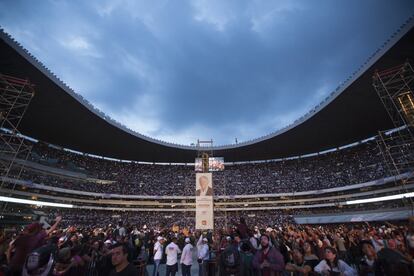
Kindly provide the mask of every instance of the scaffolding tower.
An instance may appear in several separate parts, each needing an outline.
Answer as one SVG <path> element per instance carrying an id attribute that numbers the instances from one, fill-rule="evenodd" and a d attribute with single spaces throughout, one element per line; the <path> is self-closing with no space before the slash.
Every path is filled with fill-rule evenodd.
<path id="1" fill-rule="evenodd" d="M 390 118 L 395 128 L 391 131 L 379 131 L 377 138 L 377 143 L 389 172 L 393 175 L 407 174 L 401 181 L 395 184 L 400 186 L 403 192 L 408 192 L 407 184 L 414 182 L 413 176 L 408 174 L 414 171 L 414 95 L 413 91 L 414 87 L 414 70 L 410 63 L 407 62 L 403 64 L 381 72 L 375 72 L 373 79 L 373 85 Z M 413 207 L 413 202 L 410 197 L 410 200 L 404 199 L 405 204 L 409 203 Z"/>
<path id="2" fill-rule="evenodd" d="M 0 190 L 5 186 L 8 178 L 19 179 L 24 167 L 24 162 L 16 162 L 16 159 L 27 160 L 31 151 L 31 144 L 23 138 L 18 129 L 22 119 L 31 101 L 35 94 L 34 87 L 29 81 L 2 74 L 0 74 L 0 178 Z M 4 211 L 7 205 L 5 202 L 0 211 Z M 15 184 L 10 188 L 14 191 Z"/>
<path id="3" fill-rule="evenodd" d="M 213 141 L 212 139 L 208 140 L 202 140 L 198 139 L 197 142 L 197 158 L 201 158 L 202 164 L 202 172 L 207 173 L 205 172 L 209 172 L 209 158 L 214 156 L 213 155 Z"/>

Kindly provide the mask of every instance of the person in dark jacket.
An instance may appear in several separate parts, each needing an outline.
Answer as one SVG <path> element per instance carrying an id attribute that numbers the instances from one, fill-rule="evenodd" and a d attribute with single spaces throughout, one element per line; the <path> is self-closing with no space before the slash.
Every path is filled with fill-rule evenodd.
<path id="1" fill-rule="evenodd" d="M 274 275 L 283 271 L 285 265 L 283 257 L 279 251 L 274 247 L 269 247 L 269 237 L 266 235 L 262 235 L 260 241 L 262 248 L 256 252 L 253 261 L 253 267 L 259 271 L 260 271 L 262 276 L 267 276 Z"/>

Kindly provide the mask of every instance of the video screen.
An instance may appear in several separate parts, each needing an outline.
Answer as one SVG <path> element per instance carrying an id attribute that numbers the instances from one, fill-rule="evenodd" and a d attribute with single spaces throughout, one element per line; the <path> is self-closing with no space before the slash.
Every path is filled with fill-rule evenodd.
<path id="1" fill-rule="evenodd" d="M 209 172 L 219 171 L 223 171 L 224 169 L 224 158 L 222 157 L 210 157 L 209 160 Z M 195 171 L 198 172 L 203 172 L 202 162 L 202 158 L 196 158 L 195 161 Z"/>
<path id="2" fill-rule="evenodd" d="M 223 171 L 224 169 L 224 158 L 222 157 L 212 157 L 210 158 L 209 159 L 209 170 L 210 172 L 217 171 Z"/>
<path id="3" fill-rule="evenodd" d="M 203 171 L 202 164 L 202 158 L 196 158 L 195 161 L 195 171 L 197 172 L 201 172 Z"/>

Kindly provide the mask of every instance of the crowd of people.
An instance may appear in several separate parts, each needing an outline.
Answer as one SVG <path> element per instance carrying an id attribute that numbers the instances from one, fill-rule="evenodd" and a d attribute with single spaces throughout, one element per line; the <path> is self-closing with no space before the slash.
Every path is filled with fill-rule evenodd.
<path id="1" fill-rule="evenodd" d="M 122 211 L 118 210 L 106 210 L 70 208 L 55 209 L 50 207 L 38 207 L 35 209 L 16 204 L 9 203 L 6 207 L 0 206 L 3 216 L 25 217 L 33 219 L 43 216 L 50 220 L 61 214 L 64 218 L 60 225 L 64 227 L 73 226 L 81 228 L 88 226 L 103 228 L 110 224 L 115 220 L 121 220 L 127 223 L 132 223 L 144 227 L 158 230 L 170 225 L 193 230 L 195 226 L 195 211 L 134 211 L 126 209 Z M 265 228 L 269 226 L 274 227 L 279 227 L 286 223 L 291 224 L 295 224 L 295 217 L 302 216 L 336 214 L 354 212 L 382 210 L 395 210 L 405 206 L 403 201 L 387 201 L 381 202 L 337 208 L 328 207 L 324 208 L 277 209 L 271 210 L 244 210 L 232 211 L 214 210 L 214 227 L 217 229 L 222 229 L 233 223 L 233 218 L 241 216 L 248 218 L 251 224 L 260 227 Z"/>
<path id="2" fill-rule="evenodd" d="M 8 204 L 6 208 L 1 208 L 3 215 L 8 214 L 17 214 L 34 219 L 43 216 L 50 220 L 59 215 L 64 216 L 60 224 L 63 227 L 74 226 L 80 228 L 90 226 L 98 228 L 103 228 L 117 220 L 121 220 L 127 223 L 139 225 L 142 227 L 158 230 L 166 227 L 170 225 L 175 225 L 182 228 L 186 228 L 193 230 L 195 226 L 195 211 L 189 211 L 127 211 L 105 210 L 83 209 L 58 209 L 47 207 L 39 207 L 34 210 L 32 208 L 14 204 Z M 233 223 L 232 218 L 238 216 L 248 217 L 250 222 L 255 225 L 262 227 L 273 226 L 280 226 L 286 223 L 294 223 L 293 215 L 303 212 L 300 210 L 262 210 L 258 211 L 234 211 L 230 212 L 222 211 L 214 211 L 214 227 L 220 229 L 224 228 Z"/>
<path id="3" fill-rule="evenodd" d="M 0 238 L 0 275 L 144 275 L 145 270 L 150 275 L 155 275 L 164 268 L 166 275 L 174 275 L 180 270 L 183 275 L 191 275 L 191 267 L 197 266 L 200 275 L 348 275 L 413 275 L 414 239 L 414 219 L 399 222 L 355 223 L 328 225 L 297 225 L 288 221 L 281 221 L 278 227 L 275 222 L 267 226 L 254 224 L 252 220 L 243 216 L 232 220 L 227 227 L 215 228 L 215 230 L 201 231 L 175 225 L 164 225 L 156 228 L 149 226 L 151 215 L 142 221 L 136 222 L 134 217 L 126 222 L 118 217 L 113 217 L 101 223 L 103 227 L 98 227 L 91 222 L 73 223 L 76 219 L 67 214 L 59 215 L 47 225 L 35 222 L 20 228 L 1 229 Z M 49 212 L 50 217 L 57 212 Z"/>
<path id="4" fill-rule="evenodd" d="M 103 275 L 143 275 L 144 270 L 154 276 L 164 269 L 169 276 L 180 270 L 183 275 L 191 275 L 191 267 L 197 267 L 200 276 L 213 275 L 348 275 L 413 275 L 414 239 L 414 220 L 407 222 L 355 223 L 328 225 L 297 225 L 294 220 L 295 210 L 242 211 L 230 212 L 218 211 L 214 213 L 214 230 L 200 231 L 195 230 L 194 212 L 147 212 L 41 208 L 32 217 L 33 209 L 20 209 L 20 205 L 9 204 L 4 210 L 37 221 L 22 227 L 0 227 L 0 275 Z M 250 195 L 305 191 L 340 187 L 384 178 L 390 175 L 375 141 L 370 141 L 356 146 L 310 157 L 265 162 L 227 165 L 224 171 L 213 173 L 214 195 Z M 31 189 L 30 183 L 82 191 L 110 194 L 169 196 L 195 196 L 195 176 L 194 167 L 185 165 L 156 165 L 108 160 L 70 152 L 40 142 L 34 143 L 30 161 L 71 171 L 82 172 L 87 178 L 69 177 L 28 166 L 22 173 L 21 178 L 30 184 L 26 187 L 18 185 L 18 189 Z M 5 182 L 1 187 L 15 189 L 14 184 Z M 336 207 L 329 211 L 325 207 L 324 212 L 339 212 Z M 302 215 L 307 211 L 300 209 Z M 393 202 L 383 204 L 398 204 Z"/>
<path id="5" fill-rule="evenodd" d="M 361 183 L 383 178 L 389 175 L 375 141 L 371 141 L 360 145 L 332 152 L 310 157 L 260 163 L 237 164 L 227 165 L 225 171 L 213 173 L 214 195 L 248 195 L 293 192 L 332 188 Z M 181 165 L 163 165 L 130 163 L 101 159 L 56 149 L 42 143 L 38 143 L 34 145 L 32 156 L 36 156 L 32 161 L 41 162 L 58 166 L 65 169 L 78 168 L 87 174 L 89 178 L 78 179 L 29 169 L 23 170 L 22 179 L 43 185 L 83 191 L 110 194 L 127 194 L 161 196 L 169 195 L 182 196 L 193 196 L 195 188 L 195 174 L 193 166 Z M 96 179 L 109 180 L 104 184 Z M 48 160 L 54 160 L 54 162 L 45 162 Z"/>

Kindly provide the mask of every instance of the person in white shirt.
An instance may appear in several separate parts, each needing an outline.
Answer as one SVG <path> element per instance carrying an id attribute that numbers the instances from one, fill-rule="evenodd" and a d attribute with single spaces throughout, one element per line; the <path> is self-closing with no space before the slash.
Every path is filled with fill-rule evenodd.
<path id="1" fill-rule="evenodd" d="M 199 276 L 203 276 L 207 275 L 207 262 L 209 259 L 209 249 L 208 242 L 207 238 L 203 238 L 203 235 L 200 235 L 200 237 L 197 243 L 197 248 L 198 254 L 197 252 L 199 267 Z"/>
<path id="2" fill-rule="evenodd" d="M 131 232 L 131 235 L 136 235 L 140 234 L 140 232 L 137 227 L 138 226 L 134 226 L 134 228 Z"/>
<path id="3" fill-rule="evenodd" d="M 186 244 L 183 249 L 180 261 L 181 263 L 182 271 L 182 275 L 185 276 L 191 276 L 191 268 L 193 261 L 193 247 L 191 243 L 191 241 L 189 237 L 188 236 L 185 240 L 185 244 Z"/>
<path id="4" fill-rule="evenodd" d="M 173 236 L 171 243 L 169 243 L 166 247 L 167 262 L 166 263 L 167 267 L 166 272 L 166 276 L 175 276 L 176 272 L 178 272 L 178 254 L 182 252 L 181 251 L 177 245 L 176 242 L 177 242 L 177 238 Z"/>
<path id="5" fill-rule="evenodd" d="M 160 274 L 158 272 L 163 253 L 163 248 L 164 238 L 160 236 L 158 238 L 157 236 L 157 241 L 154 245 L 154 265 L 153 276 L 156 276 Z"/>
<path id="6" fill-rule="evenodd" d="M 126 230 L 124 226 L 123 228 L 123 223 L 124 222 L 120 221 L 119 220 L 117 228 L 118 230 L 118 236 L 123 238 L 124 237 L 126 236 Z"/>

